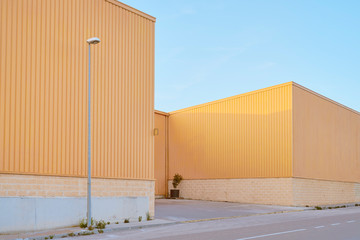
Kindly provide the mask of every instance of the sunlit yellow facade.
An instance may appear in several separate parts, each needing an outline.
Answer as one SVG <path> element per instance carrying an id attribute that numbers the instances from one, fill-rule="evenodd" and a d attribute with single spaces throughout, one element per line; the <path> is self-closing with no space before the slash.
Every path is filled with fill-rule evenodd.
<path id="1" fill-rule="evenodd" d="M 293 82 L 289 82 L 271 87 L 171 112 L 168 117 L 168 156 L 165 160 L 168 166 L 168 188 L 172 188 L 170 181 L 175 172 L 181 174 L 185 179 L 180 186 L 182 197 L 196 199 L 288 205 L 313 205 L 355 202 L 360 200 L 360 160 L 360 113 L 346 107 Z M 161 161 L 155 155 L 155 162 Z M 156 174 L 155 179 L 161 178 Z M 155 121 L 155 126 L 159 124 Z"/>
<path id="2" fill-rule="evenodd" d="M 0 214 L 0 233 L 6 231 L 28 230 L 73 225 L 86 215 L 86 187 L 88 148 L 88 50 L 87 38 L 100 37 L 101 43 L 91 46 L 91 156 L 94 205 L 94 217 L 112 221 L 130 217 L 137 218 L 141 214 L 145 220 L 147 210 L 154 215 L 154 139 L 153 135 L 154 117 L 154 50 L 155 18 L 115 0 L 0 0 L 0 205 L 8 212 Z M 17 216 L 16 209 L 21 209 L 10 204 L 28 207 L 22 210 L 30 214 L 25 217 L 14 220 L 17 226 L 9 226 L 11 221 L 1 221 L 10 216 Z M 51 213 L 54 209 L 60 211 L 51 227 L 45 212 Z M 113 213 L 108 213 L 95 206 L 107 205 L 113 209 Z M 127 201 L 128 209 L 119 208 Z M 31 205 L 35 201 L 37 207 Z"/>

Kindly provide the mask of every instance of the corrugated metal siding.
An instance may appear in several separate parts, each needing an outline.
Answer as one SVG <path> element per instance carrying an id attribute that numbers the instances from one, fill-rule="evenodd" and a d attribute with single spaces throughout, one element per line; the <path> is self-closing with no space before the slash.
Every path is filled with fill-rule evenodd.
<path id="1" fill-rule="evenodd" d="M 154 167 L 155 175 L 155 195 L 166 195 L 166 162 L 167 146 L 166 137 L 167 133 L 166 130 L 167 122 L 167 118 L 164 114 L 160 114 L 155 112 L 154 117 L 155 117 L 154 122 L 155 126 L 158 130 L 158 135 L 154 136 L 154 153 L 155 169 Z"/>
<path id="2" fill-rule="evenodd" d="M 92 175 L 98 177 L 154 179 L 153 145 L 154 65 L 154 23 L 153 19 L 142 16 L 114 1 L 96 0 L 0 0 L 1 17 L 0 33 L 0 172 L 78 176 L 85 176 L 87 167 L 87 94 L 88 50 L 86 39 L 95 36 L 101 38 L 101 43 L 92 47 Z"/>
<path id="3" fill-rule="evenodd" d="M 292 98 L 291 83 L 280 85 L 197 106 L 169 113 L 169 176 L 173 176 L 177 171 L 186 179 L 242 178 L 265 177 L 292 177 L 292 142 L 291 138 L 292 124 Z"/>
<path id="4" fill-rule="evenodd" d="M 341 181 L 360 182 L 360 114 L 318 94 L 301 86 L 294 85 L 293 90 L 293 100 L 294 104 L 293 108 L 294 120 L 294 177 L 299 177 Z"/>

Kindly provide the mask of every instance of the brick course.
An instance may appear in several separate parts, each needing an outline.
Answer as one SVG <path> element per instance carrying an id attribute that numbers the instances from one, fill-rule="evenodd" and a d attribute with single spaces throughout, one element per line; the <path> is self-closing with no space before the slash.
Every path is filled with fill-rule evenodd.
<path id="1" fill-rule="evenodd" d="M 299 206 L 310 205 L 308 206 L 337 204 L 360 202 L 360 183 L 355 183 L 297 178 L 254 178 L 252 179 L 219 179 L 197 180 L 183 180 L 178 187 L 180 190 L 180 197 L 188 199 L 238 202 L 247 203 Z M 173 188 L 170 180 L 169 183 L 169 189 Z"/>
<path id="2" fill-rule="evenodd" d="M 0 197 L 87 197 L 87 178 L 70 177 L 24 175 L 0 174 Z M 92 197 L 128 197 L 145 196 L 149 197 L 149 206 L 150 214 L 154 215 L 154 198 L 155 182 L 151 180 L 110 179 L 106 179 L 92 178 Z"/>

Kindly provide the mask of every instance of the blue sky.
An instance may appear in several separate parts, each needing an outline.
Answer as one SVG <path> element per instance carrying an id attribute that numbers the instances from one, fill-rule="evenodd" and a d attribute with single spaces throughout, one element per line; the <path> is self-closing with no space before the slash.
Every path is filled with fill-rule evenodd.
<path id="1" fill-rule="evenodd" d="M 226 0 L 185 0 L 181 1 L 169 0 L 124 0 L 123 2 L 157 18 L 156 26 L 155 73 L 155 109 L 165 111 L 171 111 L 290 81 L 294 81 L 317 92 L 354 109 L 360 112 L 360 1 L 330 1 L 312 1 Z"/>

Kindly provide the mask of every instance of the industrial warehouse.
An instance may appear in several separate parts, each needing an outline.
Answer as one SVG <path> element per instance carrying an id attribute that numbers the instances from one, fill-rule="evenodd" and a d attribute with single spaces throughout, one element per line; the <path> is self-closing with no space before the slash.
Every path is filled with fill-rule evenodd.
<path id="1" fill-rule="evenodd" d="M 1 13 L 0 44 L 0 182 L 0 232 L 26 231 L 77 225 L 80 219 L 86 218 L 87 208 L 88 110 L 88 46 L 87 39 L 94 37 L 101 39 L 101 43 L 91 46 L 92 55 L 91 68 L 91 106 L 92 206 L 93 218 L 117 221 L 125 218 L 136 219 L 140 216 L 146 219 L 146 212 L 154 216 L 154 145 L 153 141 L 154 77 L 154 32 L 155 18 L 115 0 L 66 0 L 36 1 L 0 0 Z"/>
<path id="2" fill-rule="evenodd" d="M 293 82 L 286 83 L 168 113 L 154 110 L 154 64 L 155 18 L 115 0 L 69 0 L 33 1 L 1 0 L 0 56 L 0 233 L 37 230 L 76 225 L 87 216 L 87 196 L 88 158 L 91 154 L 92 209 L 94 218 L 113 222 L 127 218 L 134 219 L 155 214 L 155 196 L 168 197 L 173 176 L 178 173 L 185 179 L 179 184 L 180 198 L 219 201 L 296 206 L 348 203 L 360 202 L 360 113 L 327 98 Z M 90 47 L 86 40 L 97 36 L 102 42 Z M 90 126 L 88 119 L 88 97 L 91 97 Z M 89 126 L 91 130 L 91 150 L 88 149 Z M 91 63 L 88 67 L 89 50 L 91 48 Z M 91 74 L 91 85 L 86 81 Z"/>
<path id="3" fill-rule="evenodd" d="M 299 206 L 360 202 L 360 113 L 314 92 L 298 84 L 291 82 L 283 84 L 167 113 L 155 111 L 155 126 L 160 132 L 155 138 L 155 161 L 156 195 L 166 195 L 168 190 L 172 188 L 170 180 L 174 174 L 179 173 L 185 178 L 180 185 L 180 197 L 191 199 Z"/>

